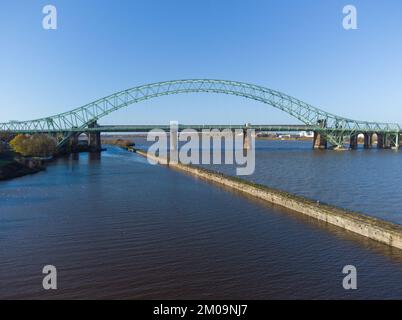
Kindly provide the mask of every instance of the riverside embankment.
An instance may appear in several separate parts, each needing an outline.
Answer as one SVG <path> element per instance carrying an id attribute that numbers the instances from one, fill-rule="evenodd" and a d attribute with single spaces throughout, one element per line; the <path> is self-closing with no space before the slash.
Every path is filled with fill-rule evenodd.
<path id="1" fill-rule="evenodd" d="M 317 219 L 363 236 L 397 248 L 402 249 L 402 226 L 376 218 L 352 211 L 321 203 L 262 185 L 253 183 L 234 177 L 229 176 L 206 169 L 178 163 L 170 163 L 165 159 L 161 159 L 150 156 L 143 150 L 137 150 L 138 154 L 151 159 L 159 163 L 203 179 L 245 194 L 308 216 L 312 218 Z"/>
<path id="2" fill-rule="evenodd" d="M 4 164 L 0 166 L 0 181 L 3 180 L 7 180 L 20 177 L 27 175 L 36 173 L 41 171 L 44 170 L 44 166 L 41 164 L 26 165 L 26 164 L 16 161 L 8 161 L 10 162 Z"/>

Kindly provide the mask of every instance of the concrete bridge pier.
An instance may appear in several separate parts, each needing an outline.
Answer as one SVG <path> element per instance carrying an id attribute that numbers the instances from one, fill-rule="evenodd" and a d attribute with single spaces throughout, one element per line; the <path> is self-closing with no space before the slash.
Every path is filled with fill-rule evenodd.
<path id="1" fill-rule="evenodd" d="M 314 135 L 313 148 L 316 149 L 327 149 L 327 141 L 324 136 L 320 133 L 316 131 L 314 131 Z"/>
<path id="2" fill-rule="evenodd" d="M 380 133 L 377 133 L 377 148 L 382 149 L 384 148 L 385 142 L 385 135 Z"/>
<path id="3" fill-rule="evenodd" d="M 358 134 L 356 133 L 357 134 L 352 134 L 350 137 L 350 149 L 355 150 L 358 148 Z"/>
<path id="4" fill-rule="evenodd" d="M 378 133 L 377 136 L 377 147 L 380 149 L 399 149 L 399 135 L 398 133 L 394 134 L 390 133 Z"/>
<path id="5" fill-rule="evenodd" d="M 101 133 L 99 132 L 95 133 L 90 133 L 88 137 L 88 146 L 90 151 L 93 152 L 97 152 L 101 151 Z"/>
<path id="6" fill-rule="evenodd" d="M 391 138 L 389 134 L 385 134 L 384 137 L 384 148 L 386 149 L 390 149 L 391 147 Z"/>
<path id="7" fill-rule="evenodd" d="M 395 133 L 392 133 L 387 135 L 387 139 L 389 147 L 390 148 L 394 150 L 399 150 L 400 143 L 399 140 L 399 132 Z"/>
<path id="8" fill-rule="evenodd" d="M 70 148 L 71 152 L 73 152 L 77 151 L 78 147 L 79 136 L 78 134 L 74 134 L 74 135 L 70 137 Z"/>
<path id="9" fill-rule="evenodd" d="M 243 131 L 243 150 L 250 150 L 251 148 L 251 143 L 250 138 L 251 140 L 251 134 L 248 134 L 248 132 L 246 128 L 244 128 Z"/>
<path id="10" fill-rule="evenodd" d="M 92 132 L 88 133 L 88 147 L 90 152 L 97 152 L 101 151 L 101 133 L 99 132 L 90 133 Z M 94 122 L 87 127 L 91 128 L 95 128 L 99 126 L 97 123 L 98 122 Z"/>
<path id="11" fill-rule="evenodd" d="M 372 147 L 372 142 L 373 138 L 372 140 L 373 134 L 371 133 L 364 133 L 364 148 L 367 149 L 371 149 Z"/>
<path id="12" fill-rule="evenodd" d="M 395 139 L 396 139 L 395 144 L 392 148 L 395 150 L 399 150 L 400 146 L 399 133 L 397 133 Z"/>

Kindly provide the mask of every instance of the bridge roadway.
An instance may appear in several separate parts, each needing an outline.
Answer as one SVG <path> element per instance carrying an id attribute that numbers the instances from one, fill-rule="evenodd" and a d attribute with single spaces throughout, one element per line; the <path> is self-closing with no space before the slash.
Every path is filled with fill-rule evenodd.
<path id="1" fill-rule="evenodd" d="M 203 130 L 215 130 L 213 129 L 222 130 L 238 130 L 251 129 L 257 132 L 290 132 L 313 131 L 315 127 L 306 125 L 192 125 L 178 124 L 178 130 L 181 131 L 191 129 L 199 132 Z M 102 126 L 98 126 L 96 127 L 77 130 L 77 132 L 123 132 L 130 132 L 141 133 L 148 132 L 152 130 L 162 130 L 166 132 L 170 130 L 170 125 L 104 125 Z"/>
<path id="2" fill-rule="evenodd" d="M 191 129 L 200 132 L 204 130 L 210 131 L 213 130 L 242 130 L 244 138 L 244 145 L 250 146 L 246 132 L 249 129 L 259 132 L 314 132 L 313 148 L 318 149 L 327 149 L 327 141 L 316 131 L 314 126 L 306 125 L 253 125 L 249 124 L 241 125 L 192 125 L 178 124 L 177 131 L 180 132 L 187 129 Z M 101 148 L 101 132 L 117 133 L 121 132 L 144 133 L 151 131 L 151 130 L 169 132 L 171 128 L 170 125 L 98 125 L 96 122 L 86 128 L 73 128 L 73 134 L 69 142 L 73 150 L 78 142 L 78 136 L 83 133 L 87 134 L 89 139 L 89 144 L 95 151 Z M 377 133 L 377 148 L 383 149 L 390 148 L 399 149 L 399 136 L 396 142 L 397 144 L 394 148 L 388 136 Z M 373 137 L 374 133 L 363 133 L 364 139 L 364 148 L 369 149 L 373 147 Z M 349 149 L 355 149 L 358 147 L 358 134 L 351 134 L 349 141 Z"/>
<path id="3" fill-rule="evenodd" d="M 146 133 L 151 131 L 151 130 L 159 132 L 163 131 L 168 133 L 172 129 L 170 125 L 100 125 L 94 123 L 86 128 L 74 128 L 71 130 L 73 133 L 70 139 L 70 145 L 72 150 L 76 149 L 78 145 L 78 138 L 80 134 L 84 133 L 88 135 L 89 146 L 91 150 L 95 151 L 101 149 L 101 132 L 118 133 L 122 132 L 141 133 Z M 249 124 L 243 125 L 192 125 L 178 124 L 177 129 L 173 128 L 174 132 L 179 132 L 190 129 L 199 132 L 217 130 L 221 131 L 224 130 L 231 130 L 229 131 L 240 130 L 243 134 L 243 141 L 245 148 L 250 148 L 250 142 L 246 131 L 251 129 L 257 132 L 286 132 L 309 131 L 313 131 L 315 127 L 307 125 L 253 125 Z"/>

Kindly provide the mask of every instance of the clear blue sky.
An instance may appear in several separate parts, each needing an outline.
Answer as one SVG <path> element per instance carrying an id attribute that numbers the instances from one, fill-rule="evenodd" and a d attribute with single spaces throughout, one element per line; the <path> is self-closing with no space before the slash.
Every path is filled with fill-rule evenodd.
<path id="1" fill-rule="evenodd" d="M 402 122 L 402 1 L 398 0 L 202 0 L 133 0 L 129 1 L 59 0 L 2 0 L 0 7 L 0 121 L 23 120 L 51 115 L 74 108 L 117 91 L 147 83 L 166 80 L 192 78 L 213 78 L 243 81 L 257 84 L 282 91 L 333 113 L 357 119 Z M 106 118 L 101 122 L 123 124 L 166 123 L 172 119 L 184 123 L 298 123 L 289 116 L 268 106 L 236 97 L 199 94 L 164 97 L 133 105 Z M 46 31 L 42 29 L 42 7 L 47 4 L 54 4 L 58 10 L 58 31 Z M 342 8 L 352 2 L 358 9 L 358 30 L 346 31 L 342 28 Z"/>

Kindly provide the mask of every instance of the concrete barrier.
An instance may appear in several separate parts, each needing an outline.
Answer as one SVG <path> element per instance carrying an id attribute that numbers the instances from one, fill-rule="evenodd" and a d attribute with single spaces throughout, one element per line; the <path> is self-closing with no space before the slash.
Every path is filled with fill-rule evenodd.
<path id="1" fill-rule="evenodd" d="M 397 248 L 402 249 L 402 226 L 376 218 L 359 213 L 339 208 L 331 205 L 319 203 L 315 201 L 262 185 L 253 183 L 236 177 L 229 176 L 202 168 L 189 165 L 177 164 L 169 164 L 166 159 L 161 159 L 147 155 L 146 151 L 137 150 L 138 154 L 150 158 L 156 162 L 179 170 L 190 174 L 211 182 L 228 187 L 232 189 L 251 196 L 291 210 L 325 222 L 366 237 Z"/>

